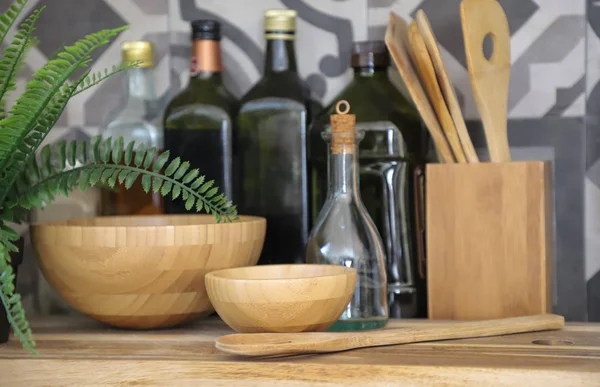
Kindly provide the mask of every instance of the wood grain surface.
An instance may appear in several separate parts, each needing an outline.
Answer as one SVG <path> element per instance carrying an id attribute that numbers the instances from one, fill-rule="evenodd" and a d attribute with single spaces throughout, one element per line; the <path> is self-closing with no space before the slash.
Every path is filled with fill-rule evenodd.
<path id="1" fill-rule="evenodd" d="M 111 325 L 141 329 L 171 326 L 210 314 L 214 311 L 206 293 L 203 276 L 210 271 L 233 267 L 255 265 L 262 249 L 266 227 L 265 218 L 241 216 L 237 222 L 216 224 L 213 216 L 207 215 L 105 217 L 69 220 L 31 226 L 31 238 L 43 276 L 64 300 L 80 312 Z"/>
<path id="2" fill-rule="evenodd" d="M 333 354 L 296 356 L 283 358 L 262 358 L 250 359 L 224 354 L 214 347 L 214 338 L 234 332 L 217 318 L 212 318 L 178 329 L 136 332 L 108 328 L 89 319 L 56 318 L 47 320 L 31 320 L 41 357 L 33 358 L 22 349 L 14 337 L 7 345 L 0 345 L 0 371 L 2 375 L 0 385 L 10 387 L 42 387 L 133 386 L 156 387 L 222 386 L 259 387 L 269 386 L 302 387 L 350 386 L 356 387 L 395 386 L 409 387 L 420 386 L 496 386 L 509 387 L 522 386 L 535 387 L 566 386 L 597 387 L 600 380 L 600 324 L 568 323 L 564 330 L 474 339 L 468 339 L 361 349 Z M 448 322 L 421 320 L 390 320 L 389 328 L 442 325 Z M 537 341 L 556 343 L 552 346 L 531 343 Z"/>
<path id="3" fill-rule="evenodd" d="M 551 167 L 547 161 L 525 161 L 527 162 L 459 164 L 428 164 L 426 172 L 427 273 L 429 318 L 437 319 L 489 319 L 550 313 L 552 305 L 552 269 L 553 261 Z"/>

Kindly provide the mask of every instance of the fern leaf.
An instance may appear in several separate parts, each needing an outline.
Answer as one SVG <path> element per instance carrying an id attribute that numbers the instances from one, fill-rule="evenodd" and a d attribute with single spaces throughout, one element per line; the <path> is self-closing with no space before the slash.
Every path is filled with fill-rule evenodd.
<path id="1" fill-rule="evenodd" d="M 15 294 L 15 287 L 13 283 L 15 276 L 12 268 L 10 264 L 10 257 L 7 245 L 11 246 L 11 250 L 18 251 L 12 242 L 18 239 L 19 236 L 13 230 L 3 224 L 0 230 L 0 298 L 2 305 L 5 309 L 8 320 L 13 329 L 14 334 L 20 339 L 22 346 L 30 351 L 33 355 L 38 355 L 35 348 L 36 344 L 26 318 L 19 294 Z"/>
<path id="2" fill-rule="evenodd" d="M 170 176 L 155 170 L 154 163 L 145 164 L 146 160 L 151 159 L 152 151 L 145 152 L 143 144 L 138 147 L 131 146 L 131 155 L 135 154 L 135 165 L 123 165 L 121 161 L 123 142 L 118 139 L 112 143 L 110 137 L 101 143 L 100 136 L 91 139 L 92 145 L 87 147 L 59 142 L 52 147 L 48 145 L 43 148 L 39 163 L 34 160 L 23 177 L 23 182 L 11 191 L 7 202 L 13 207 L 18 206 L 23 209 L 28 209 L 42 206 L 44 202 L 50 201 L 57 195 L 67 195 L 74 187 L 84 190 L 91 186 L 104 183 L 111 187 L 121 183 L 129 190 L 141 176 L 141 185 L 145 192 L 159 192 L 163 196 L 175 199 L 181 196 L 188 210 L 196 209 L 214 215 L 219 222 L 223 219 L 230 221 L 238 218 L 236 207 L 231 205 L 222 193 L 218 194 L 218 187 L 213 187 L 214 181 L 205 182 L 204 176 L 194 177 L 199 175 L 197 168 L 187 173 L 189 162 L 169 162 L 168 156 L 163 157 L 164 165 L 178 165 L 171 168 L 177 172 Z M 68 149 L 88 149 L 88 155 L 76 155 L 80 158 L 86 158 L 93 163 L 87 165 L 67 166 L 66 158 L 71 157 Z M 49 164 L 49 160 L 55 160 L 54 165 Z M 66 166 L 62 170 L 56 166 Z M 35 171 L 43 171 L 38 175 Z"/>
<path id="3" fill-rule="evenodd" d="M 42 7 L 31 14 L 21 25 L 21 27 L 15 35 L 13 40 L 5 50 L 5 54 L 0 61 L 0 106 L 5 106 L 5 100 L 6 94 L 10 91 L 15 90 L 18 71 L 22 68 L 27 50 L 35 44 L 37 40 L 32 36 L 35 29 L 35 24 L 41 13 L 44 7 Z M 0 28 L 0 35 L 2 35 L 2 31 Z M 14 18 L 13 20 L 10 24 L 14 23 Z M 12 55 L 5 55 L 9 53 Z"/>
<path id="4" fill-rule="evenodd" d="M 74 83 L 69 82 L 69 78 L 78 68 L 86 66 L 91 60 L 91 53 L 101 46 L 106 44 L 115 36 L 128 27 L 104 30 L 88 35 L 71 46 L 65 47 L 63 51 L 71 55 L 76 61 L 71 61 L 59 56 L 52 59 L 44 66 L 34 73 L 34 79 L 27 83 L 26 90 L 17 100 L 10 110 L 8 117 L 0 121 L 5 136 L 0 136 L 0 204 L 4 201 L 17 176 L 22 172 L 23 166 L 35 152 L 61 115 L 67 103 L 77 89 L 78 85 L 84 82 L 85 76 Z M 34 143 L 29 143 L 24 140 L 31 135 Z"/>
<path id="5" fill-rule="evenodd" d="M 28 0 L 15 0 L 9 7 L 2 15 L 0 18 L 0 42 L 3 42 L 8 32 L 20 14 L 23 10 Z"/>
<path id="6" fill-rule="evenodd" d="M 105 70 L 104 74 L 99 72 L 91 75 L 87 75 L 79 85 L 75 91 L 72 96 L 73 97 L 95 86 L 105 80 L 116 74 L 139 66 L 140 61 L 136 61 L 132 62 L 125 62 L 121 63 L 118 67 L 113 67 L 112 71 Z"/>

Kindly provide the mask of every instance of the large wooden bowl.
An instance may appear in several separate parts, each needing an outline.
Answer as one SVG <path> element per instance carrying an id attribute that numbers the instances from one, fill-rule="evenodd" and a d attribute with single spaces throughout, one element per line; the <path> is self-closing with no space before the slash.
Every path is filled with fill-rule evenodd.
<path id="1" fill-rule="evenodd" d="M 207 295 L 204 282 L 205 274 L 217 269 L 255 265 L 261 252 L 265 236 L 266 220 L 259 217 L 241 216 L 239 221 L 217 224 L 212 216 L 206 215 L 103 217 L 62 221 L 31 226 L 31 236 L 41 270 L 49 283 L 65 301 L 77 310 L 100 321 L 114 326 L 143 329 L 174 326 L 214 312 Z"/>
<path id="2" fill-rule="evenodd" d="M 229 269 L 212 272 L 206 275 L 206 287 L 210 299 L 220 317 L 234 330 L 245 333 L 266 332 L 287 332 L 324 331 L 337 321 L 350 301 L 355 289 L 356 279 L 356 269 L 331 265 L 270 265 Z"/>

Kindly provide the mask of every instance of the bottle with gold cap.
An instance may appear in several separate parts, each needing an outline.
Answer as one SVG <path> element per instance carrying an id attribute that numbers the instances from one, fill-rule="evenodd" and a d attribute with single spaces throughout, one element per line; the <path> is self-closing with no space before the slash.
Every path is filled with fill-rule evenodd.
<path id="1" fill-rule="evenodd" d="M 233 138 L 234 134 L 233 119 L 237 109 L 237 101 L 223 84 L 220 42 L 221 38 L 220 24 L 214 20 L 196 20 L 191 22 L 192 53 L 189 82 L 186 88 L 173 98 L 169 103 L 164 113 L 165 147 L 173 156 L 189 161 L 193 168 L 197 168 L 211 180 L 215 180 L 215 185 L 231 200 L 235 201 L 233 181 L 234 169 Z M 184 200 L 179 198 L 173 201 L 165 201 L 165 212 L 170 213 L 187 213 Z"/>
<path id="2" fill-rule="evenodd" d="M 110 137 L 114 140 L 120 136 L 124 137 L 125 144 L 133 140 L 138 144 L 144 144 L 146 148 L 155 147 L 161 152 L 163 148 L 163 132 L 158 123 L 160 119 L 160 110 L 154 84 L 154 73 L 153 46 L 151 42 L 145 41 L 129 41 L 122 44 L 122 58 L 123 62 L 139 61 L 138 67 L 129 70 L 125 73 L 128 79 L 124 84 L 123 100 L 119 108 L 109 114 L 110 120 L 104 127 L 102 134 L 103 138 Z M 122 215 L 159 214 L 163 212 L 163 200 L 159 193 L 145 193 L 141 185 L 135 185 L 128 190 L 121 186 L 117 187 L 113 190 L 104 189 L 102 194 L 101 213 L 105 215 Z"/>
<path id="3" fill-rule="evenodd" d="M 329 146 L 328 159 L 329 168 L 327 197 L 311 232 L 306 251 L 306 263 L 338 265 L 355 268 L 357 272 L 356 288 L 353 297 L 340 318 L 329 330 L 364 330 L 380 328 L 386 325 L 388 320 L 387 283 L 383 245 L 380 235 L 361 198 L 357 160 L 358 143 L 364 134 L 355 130 L 356 116 L 348 113 L 351 106 L 344 99 L 336 105 L 336 114 L 330 115 L 331 130 L 322 134 Z"/>
<path id="4" fill-rule="evenodd" d="M 241 178 L 241 195 L 238 200 L 238 207 L 241 213 L 266 217 L 268 226 L 264 247 L 259 263 L 304 263 L 304 251 L 308 236 L 308 207 L 307 192 L 308 176 L 306 166 L 307 147 L 306 143 L 307 129 L 319 106 L 311 96 L 309 87 L 297 72 L 294 43 L 296 30 L 296 10 L 266 10 L 264 22 L 266 49 L 264 76 L 242 99 L 238 121 L 239 134 L 236 143 L 240 158 L 239 171 Z"/>

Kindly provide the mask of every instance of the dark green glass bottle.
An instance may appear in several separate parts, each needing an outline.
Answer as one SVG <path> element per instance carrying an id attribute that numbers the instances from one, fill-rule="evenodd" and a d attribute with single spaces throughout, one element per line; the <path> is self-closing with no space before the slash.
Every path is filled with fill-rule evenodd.
<path id="1" fill-rule="evenodd" d="M 267 41 L 264 76 L 242 99 L 238 119 L 239 135 L 237 145 L 240 155 L 239 173 L 241 177 L 240 196 L 237 204 L 241 214 L 264 216 L 267 220 L 267 233 L 259 264 L 288 263 L 299 263 L 304 261 L 304 252 L 309 230 L 307 151 L 307 130 L 315 109 L 320 108 L 311 98 L 309 87 L 297 73 L 294 45 L 296 12 L 292 10 L 267 10 L 265 14 L 265 36 Z"/>
<path id="2" fill-rule="evenodd" d="M 201 174 L 206 176 L 206 180 L 215 180 L 215 184 L 230 200 L 235 200 L 234 189 L 234 122 L 237 106 L 237 102 L 223 84 L 220 45 L 220 24 L 213 20 L 197 20 L 192 22 L 192 49 L 191 76 L 188 86 L 169 103 L 164 114 L 164 129 L 165 149 L 168 149 L 173 157 L 179 157 L 190 162 L 192 168 L 199 168 Z M 187 213 L 183 200 L 179 198 L 174 201 L 165 200 L 165 212 L 170 213 Z"/>
<path id="3" fill-rule="evenodd" d="M 382 237 L 385 251 L 388 286 L 388 302 L 391 317 L 412 317 L 426 315 L 426 298 L 424 280 L 419 274 L 418 244 L 421 236 L 415 226 L 417 207 L 415 196 L 415 171 L 424 163 L 430 139 L 415 109 L 390 81 L 387 74 L 390 60 L 384 41 L 354 42 L 350 65 L 354 68 L 354 79 L 316 119 L 310 130 L 309 153 L 311 176 L 310 180 L 311 220 L 313 225 L 327 195 L 327 145 L 320 133 L 330 130 L 329 116 L 335 112 L 335 101 L 346 100 L 351 105 L 357 121 L 356 130 L 364 132 L 364 137 L 359 146 L 359 175 L 362 200 Z"/>

